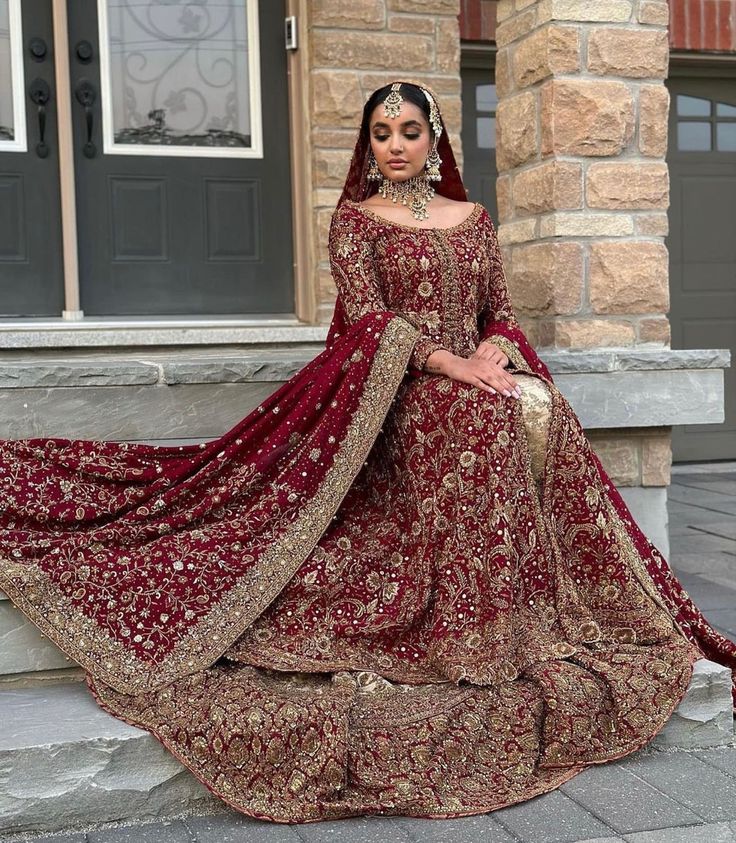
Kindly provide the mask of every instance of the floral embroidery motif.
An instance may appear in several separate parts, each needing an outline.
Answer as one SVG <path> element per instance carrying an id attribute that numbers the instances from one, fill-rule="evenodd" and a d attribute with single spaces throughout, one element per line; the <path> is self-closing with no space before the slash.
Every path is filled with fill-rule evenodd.
<path id="1" fill-rule="evenodd" d="M 509 299 L 496 233 L 488 213 L 478 204 L 466 222 L 445 231 L 390 224 L 349 201 L 335 212 L 330 232 L 330 260 L 346 323 L 330 337 L 326 350 L 214 443 L 177 447 L 58 440 L 0 442 L 0 584 L 16 605 L 87 671 L 87 684 L 103 708 L 150 731 L 228 804 L 253 816 L 292 822 L 376 813 L 442 817 L 490 811 L 555 788 L 590 764 L 620 757 L 644 745 L 664 724 L 688 687 L 694 660 L 704 653 L 736 667 L 736 646 L 716 634 L 689 599 L 655 547 L 646 541 L 592 451 L 577 418 L 519 327 Z M 440 347 L 468 357 L 486 339 L 502 347 L 524 388 L 520 402 L 438 375 L 419 376 L 428 356 Z"/>

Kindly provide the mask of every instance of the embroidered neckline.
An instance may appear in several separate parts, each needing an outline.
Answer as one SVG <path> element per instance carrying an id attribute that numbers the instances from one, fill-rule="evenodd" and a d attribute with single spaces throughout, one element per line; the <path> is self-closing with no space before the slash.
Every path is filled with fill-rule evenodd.
<path id="1" fill-rule="evenodd" d="M 440 232 L 444 233 L 456 231 L 473 222 L 484 208 L 480 203 L 475 202 L 472 210 L 468 216 L 463 220 L 455 225 L 444 228 L 438 227 L 423 227 L 407 225 L 391 220 L 376 213 L 371 209 L 353 200 L 347 199 L 345 201 L 379 223 L 390 226 L 410 231 Z"/>

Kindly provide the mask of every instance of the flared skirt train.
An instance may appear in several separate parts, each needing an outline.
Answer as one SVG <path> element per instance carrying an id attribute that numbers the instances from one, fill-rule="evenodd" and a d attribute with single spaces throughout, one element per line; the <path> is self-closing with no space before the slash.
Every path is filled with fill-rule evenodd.
<path id="1" fill-rule="evenodd" d="M 644 545 L 627 511 L 622 514 L 575 415 L 556 386 L 529 372 L 516 372 L 523 393 L 520 401 L 435 375 L 403 380 L 365 463 L 317 545 L 272 602 L 216 663 L 154 691 L 128 695 L 89 675 L 88 684 L 101 705 L 116 716 L 151 731 L 214 792 L 239 811 L 284 823 L 367 814 L 449 817 L 491 811 L 557 787 L 590 764 L 616 759 L 644 745 L 661 729 L 686 691 L 700 649 L 687 636 L 652 575 L 653 545 Z"/>

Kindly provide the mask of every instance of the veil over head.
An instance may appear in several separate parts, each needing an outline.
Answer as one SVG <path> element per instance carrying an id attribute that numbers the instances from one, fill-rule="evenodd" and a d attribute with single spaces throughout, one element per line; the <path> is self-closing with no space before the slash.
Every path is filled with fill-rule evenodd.
<path id="1" fill-rule="evenodd" d="M 361 123 L 347 176 L 338 203 L 338 207 L 346 198 L 359 203 L 378 191 L 376 183 L 367 180 L 368 162 L 370 147 L 370 135 L 367 124 L 369 116 L 365 112 L 370 96 L 364 107 Z M 442 129 L 437 148 L 442 163 L 440 168 L 441 180 L 433 185 L 435 192 L 448 198 L 467 202 L 467 193 L 458 168 L 437 96 L 428 86 L 414 80 L 393 80 L 402 84 L 410 84 L 423 89 L 433 97 L 439 115 Z"/>
<path id="2" fill-rule="evenodd" d="M 370 137 L 366 112 L 372 93 L 364 106 L 359 130 L 349 168 L 337 206 L 338 207 L 346 200 L 361 202 L 377 192 L 377 184 L 366 179 L 369 165 Z M 441 180 L 432 184 L 437 194 L 459 201 L 467 201 L 467 192 L 460 174 L 437 96 L 428 86 L 418 81 L 398 79 L 386 84 L 390 85 L 397 82 L 416 86 L 428 92 L 434 100 L 440 119 L 442 130 L 437 146 L 437 150 L 441 160 L 440 170 Z M 327 346 L 331 345 L 334 339 L 343 334 L 347 326 L 343 304 L 338 294 L 335 304 L 334 311 L 327 338 Z"/>

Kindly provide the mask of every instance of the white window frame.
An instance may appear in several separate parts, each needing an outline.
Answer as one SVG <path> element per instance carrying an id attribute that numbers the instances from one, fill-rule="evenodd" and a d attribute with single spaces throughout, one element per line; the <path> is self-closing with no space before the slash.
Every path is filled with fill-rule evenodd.
<path id="1" fill-rule="evenodd" d="M 23 153 L 28 151 L 25 99 L 25 81 L 23 59 L 23 42 L 21 4 L 21 0 L 8 0 L 11 68 L 11 88 L 13 99 L 13 129 L 15 136 L 13 140 L 0 140 L 0 152 L 19 152 Z"/>

